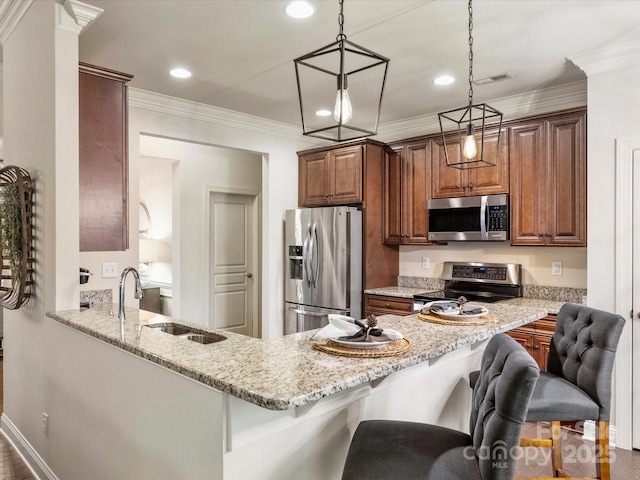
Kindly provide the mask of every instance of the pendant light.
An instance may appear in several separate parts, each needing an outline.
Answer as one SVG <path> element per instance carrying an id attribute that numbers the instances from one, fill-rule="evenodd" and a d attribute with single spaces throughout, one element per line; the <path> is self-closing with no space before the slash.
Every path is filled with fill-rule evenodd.
<path id="1" fill-rule="evenodd" d="M 377 134 L 381 106 L 389 60 L 374 52 L 349 41 L 344 33 L 344 0 L 339 0 L 340 12 L 338 18 L 339 31 L 335 42 L 294 60 L 303 131 L 304 135 L 336 141 L 352 140 Z"/>
<path id="2" fill-rule="evenodd" d="M 463 107 L 438 114 L 447 166 L 459 169 L 467 169 L 496 166 L 499 147 L 503 113 L 486 104 L 473 104 L 473 17 L 472 0 L 468 1 L 469 20 L 468 27 L 469 35 L 468 39 L 469 49 L 469 84 L 468 105 Z M 495 153 L 485 150 L 485 135 L 489 122 L 493 131 L 497 121 L 497 141 Z"/>

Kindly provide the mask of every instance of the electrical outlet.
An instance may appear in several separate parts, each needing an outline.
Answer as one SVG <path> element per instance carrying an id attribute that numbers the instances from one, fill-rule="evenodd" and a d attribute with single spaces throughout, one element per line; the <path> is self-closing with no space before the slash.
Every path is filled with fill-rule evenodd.
<path id="1" fill-rule="evenodd" d="M 559 276 L 563 275 L 563 269 L 562 262 L 560 261 L 556 261 L 552 262 L 552 270 L 551 274 L 554 276 Z"/>
<path id="2" fill-rule="evenodd" d="M 117 263 L 103 263 L 102 266 L 102 278 L 117 278 L 117 267 L 118 269 Z"/>
<path id="3" fill-rule="evenodd" d="M 422 257 L 422 268 L 425 269 L 429 269 L 430 267 L 430 258 L 428 257 Z"/>
<path id="4" fill-rule="evenodd" d="M 48 437 L 49 425 L 49 417 L 47 413 L 43 412 L 42 417 L 42 426 L 43 434 Z"/>

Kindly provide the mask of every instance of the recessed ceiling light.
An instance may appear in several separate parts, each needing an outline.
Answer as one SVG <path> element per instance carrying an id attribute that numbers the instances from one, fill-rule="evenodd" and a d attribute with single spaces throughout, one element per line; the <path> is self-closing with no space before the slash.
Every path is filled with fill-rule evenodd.
<path id="1" fill-rule="evenodd" d="M 290 3 L 285 9 L 286 14 L 293 18 L 301 19 L 302 18 L 306 18 L 312 15 L 314 11 L 313 7 L 309 2 L 301 0 L 297 0 Z"/>
<path id="2" fill-rule="evenodd" d="M 191 72 L 183 68 L 176 68 L 169 71 L 170 75 L 176 78 L 189 78 L 192 76 Z"/>
<path id="3" fill-rule="evenodd" d="M 455 80 L 456 79 L 452 76 L 448 75 L 441 75 L 433 80 L 433 83 L 437 85 L 447 85 L 452 84 Z"/>
<path id="4" fill-rule="evenodd" d="M 315 111 L 317 116 L 325 117 L 331 115 L 332 113 L 331 111 L 324 109 L 322 110 Z"/>

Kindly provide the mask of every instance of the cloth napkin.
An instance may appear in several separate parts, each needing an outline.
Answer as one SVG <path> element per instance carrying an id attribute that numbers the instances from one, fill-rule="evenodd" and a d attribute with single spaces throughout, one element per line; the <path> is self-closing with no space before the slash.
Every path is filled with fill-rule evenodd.
<path id="1" fill-rule="evenodd" d="M 327 338 L 340 339 L 344 337 L 352 336 L 361 331 L 362 327 L 356 324 L 354 318 L 342 315 L 329 314 L 329 324 L 322 328 L 311 337 L 311 341 L 315 341 Z M 371 339 L 377 342 L 396 340 L 403 338 L 402 333 L 392 329 L 382 329 L 380 336 L 372 336 Z M 349 341 L 364 341 L 365 337 L 363 334 L 362 338 L 349 339 Z"/>
<path id="2" fill-rule="evenodd" d="M 430 312 L 438 314 L 440 313 L 445 314 L 459 314 L 459 307 L 458 302 L 452 301 L 450 302 L 434 302 L 429 308 Z M 477 315 L 482 313 L 485 311 L 481 307 L 470 305 L 464 305 L 462 309 L 462 314 L 467 315 Z"/>

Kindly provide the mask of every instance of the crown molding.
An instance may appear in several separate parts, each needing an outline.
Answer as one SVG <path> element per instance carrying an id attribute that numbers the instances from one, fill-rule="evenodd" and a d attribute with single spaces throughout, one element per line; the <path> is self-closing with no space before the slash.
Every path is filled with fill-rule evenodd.
<path id="1" fill-rule="evenodd" d="M 246 130 L 266 135 L 284 138 L 288 140 L 305 143 L 312 147 L 330 144 L 322 140 L 303 136 L 301 127 L 221 108 L 130 87 L 129 92 L 129 109 L 134 108 L 213 124 Z"/>
<path id="2" fill-rule="evenodd" d="M 513 119 L 565 109 L 587 105 L 587 84 L 584 80 L 569 84 L 531 91 L 524 94 L 510 96 L 488 101 L 492 107 L 502 112 L 504 116 L 504 120 Z M 388 142 L 430 134 L 438 132 L 440 128 L 437 112 L 389 123 L 382 124 L 375 139 L 384 142 Z"/>
<path id="3" fill-rule="evenodd" d="M 103 13 L 102 9 L 84 3 L 76 0 L 63 0 L 65 1 L 56 3 L 56 18 L 57 28 L 74 33 L 78 35 L 98 17 Z"/>
<path id="4" fill-rule="evenodd" d="M 0 3 L 0 43 L 4 45 L 8 38 L 19 23 L 33 2 L 35 0 L 14 1 L 16 0 L 2 0 Z"/>
<path id="5" fill-rule="evenodd" d="M 571 61 L 589 76 L 595 74 L 640 65 L 640 41 L 633 41 L 612 46 L 586 53 L 572 56 L 567 58 Z"/>

